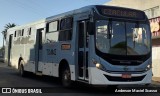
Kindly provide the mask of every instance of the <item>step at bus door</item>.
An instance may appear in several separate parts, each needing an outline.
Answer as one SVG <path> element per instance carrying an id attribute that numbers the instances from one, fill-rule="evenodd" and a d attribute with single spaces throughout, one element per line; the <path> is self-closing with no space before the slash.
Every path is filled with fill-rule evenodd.
<path id="1" fill-rule="evenodd" d="M 88 80 L 88 34 L 87 30 L 86 32 L 87 28 L 88 21 L 80 21 L 78 24 L 78 32 L 79 30 L 78 35 L 78 79 L 85 80 L 89 81 Z"/>
<path id="2" fill-rule="evenodd" d="M 35 62 L 35 66 L 36 70 L 35 68 L 36 72 L 41 72 L 42 70 L 42 66 L 43 68 L 42 63 L 43 65 L 42 60 L 42 55 L 43 57 L 42 50 L 43 46 L 42 45 L 42 35 L 44 30 L 42 27 L 41 29 L 37 29 L 36 43 L 36 44 L 35 48 L 36 46 L 35 50 L 35 54 L 36 58 Z"/>

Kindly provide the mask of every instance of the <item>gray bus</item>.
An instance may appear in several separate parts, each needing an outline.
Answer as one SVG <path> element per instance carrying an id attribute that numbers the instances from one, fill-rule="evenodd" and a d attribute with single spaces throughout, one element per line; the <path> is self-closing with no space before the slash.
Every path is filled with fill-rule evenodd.
<path id="1" fill-rule="evenodd" d="M 32 72 L 38 75 L 47 75 L 61 78 L 63 86 L 70 86 L 73 81 L 86 82 L 84 83 L 95 85 L 111 85 L 134 84 L 140 84 L 145 85 L 151 83 L 152 73 L 151 45 L 151 33 L 148 19 L 144 12 L 139 10 L 124 8 L 120 7 L 97 5 L 92 5 L 54 16 L 49 17 L 39 21 L 24 25 L 15 27 L 8 30 L 6 43 L 5 54 L 5 61 L 10 65 L 18 69 L 21 75 L 24 76 L 27 71 Z"/>

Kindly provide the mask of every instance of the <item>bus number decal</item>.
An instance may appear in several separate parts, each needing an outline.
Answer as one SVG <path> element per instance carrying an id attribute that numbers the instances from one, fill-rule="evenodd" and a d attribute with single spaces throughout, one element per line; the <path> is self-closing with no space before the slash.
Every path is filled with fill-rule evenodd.
<path id="1" fill-rule="evenodd" d="M 56 55 L 56 49 L 46 49 L 47 53 L 47 55 Z"/>

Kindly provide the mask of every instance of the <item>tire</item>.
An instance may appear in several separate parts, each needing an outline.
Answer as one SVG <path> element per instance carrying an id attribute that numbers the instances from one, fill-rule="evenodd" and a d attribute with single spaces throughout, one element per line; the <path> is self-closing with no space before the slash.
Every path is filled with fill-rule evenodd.
<path id="1" fill-rule="evenodd" d="M 24 77 L 26 72 L 25 73 L 24 69 L 22 61 L 23 63 L 22 59 L 20 63 L 19 72 L 20 76 Z"/>
<path id="2" fill-rule="evenodd" d="M 61 76 L 62 85 L 65 87 L 71 87 L 72 84 L 70 71 L 69 68 L 64 68 L 66 69 L 62 70 L 62 76 L 61 74 L 62 78 Z"/>

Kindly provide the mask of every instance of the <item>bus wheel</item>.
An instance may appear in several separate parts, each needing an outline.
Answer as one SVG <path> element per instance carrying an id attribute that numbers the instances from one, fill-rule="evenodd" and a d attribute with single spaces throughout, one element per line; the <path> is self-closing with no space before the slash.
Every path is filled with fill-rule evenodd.
<path id="1" fill-rule="evenodd" d="M 21 76 L 24 77 L 25 76 L 25 71 L 24 71 L 24 68 L 22 63 L 20 64 L 19 72 Z M 22 61 L 21 61 L 22 62 Z"/>
<path id="2" fill-rule="evenodd" d="M 62 78 L 61 76 L 63 86 L 66 87 L 70 87 L 71 85 L 71 76 L 69 68 L 65 68 L 62 72 L 62 76 L 61 74 Z"/>

